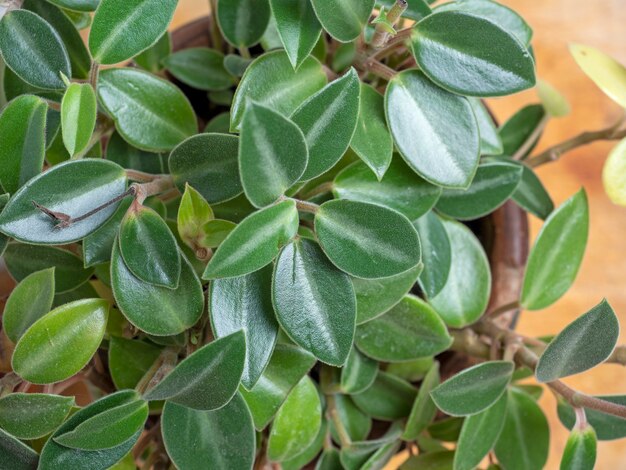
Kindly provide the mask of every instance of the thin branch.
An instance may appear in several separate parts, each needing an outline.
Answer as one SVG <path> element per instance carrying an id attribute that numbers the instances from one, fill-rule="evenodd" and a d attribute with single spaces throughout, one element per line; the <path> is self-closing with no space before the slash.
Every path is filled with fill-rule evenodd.
<path id="1" fill-rule="evenodd" d="M 320 206 L 316 204 L 309 202 L 296 199 L 294 199 L 296 203 L 296 206 L 299 211 L 315 214 L 318 212 Z"/>
<path id="2" fill-rule="evenodd" d="M 326 395 L 327 401 L 327 410 L 328 418 L 332 420 L 340 440 L 341 445 L 342 449 L 351 445 L 351 439 L 342 421 L 341 420 L 336 407 L 334 395 L 330 394 Z"/>
<path id="3" fill-rule="evenodd" d="M 540 121 L 532 132 L 518 149 L 512 157 L 513 160 L 521 160 L 525 158 L 532 148 L 536 143 L 545 129 L 548 123 L 550 118 L 549 114 L 546 113 Z"/>
<path id="4" fill-rule="evenodd" d="M 301 199 L 307 200 L 318 195 L 327 193 L 331 192 L 334 188 L 334 184 L 331 180 L 327 182 L 323 183 L 316 187 L 305 193 L 300 195 Z"/>
<path id="5" fill-rule="evenodd" d="M 519 301 L 517 300 L 516 300 L 509 303 L 500 306 L 496 308 L 492 311 L 487 314 L 491 317 L 497 317 L 502 314 L 506 313 L 513 310 L 518 310 L 520 307 Z"/>
<path id="6" fill-rule="evenodd" d="M 376 48 L 380 48 L 385 45 L 390 34 L 390 31 L 407 8 L 408 4 L 407 0 L 396 0 L 392 8 L 386 13 L 381 9 L 373 36 L 371 42 L 372 47 Z"/>
<path id="7" fill-rule="evenodd" d="M 397 73 L 395 70 L 389 67 L 381 62 L 371 58 L 364 58 L 359 64 L 361 68 L 370 72 L 388 81 L 392 79 Z"/>

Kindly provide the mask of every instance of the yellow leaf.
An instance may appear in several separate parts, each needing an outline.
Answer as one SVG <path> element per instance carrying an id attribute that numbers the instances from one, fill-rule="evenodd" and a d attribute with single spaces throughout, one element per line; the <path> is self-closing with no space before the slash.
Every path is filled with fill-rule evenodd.
<path id="1" fill-rule="evenodd" d="M 607 159 L 604 166 L 602 178 L 604 187 L 607 194 L 611 201 L 617 205 L 626 206 L 626 139 L 624 139 L 612 150 Z"/>
<path id="2" fill-rule="evenodd" d="M 558 90 L 548 83 L 542 80 L 537 80 L 537 93 L 547 113 L 553 117 L 563 117 L 569 114 L 571 109 L 567 100 Z"/>
<path id="3" fill-rule="evenodd" d="M 570 50 L 574 58 L 583 71 L 588 75 L 601 90 L 622 107 L 626 108 L 626 68 L 614 59 L 601 51 L 595 48 L 588 46 L 574 44 L 570 46 Z"/>

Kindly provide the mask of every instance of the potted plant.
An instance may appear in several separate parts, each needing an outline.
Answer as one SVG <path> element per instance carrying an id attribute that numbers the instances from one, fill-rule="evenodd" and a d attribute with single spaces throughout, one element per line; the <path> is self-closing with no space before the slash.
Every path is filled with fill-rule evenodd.
<path id="1" fill-rule="evenodd" d="M 621 121 L 609 129 L 585 133 L 538 154 L 532 152 L 549 119 L 568 113 L 568 105 L 554 88 L 536 81 L 530 28 L 517 13 L 491 0 L 460 0 L 435 6 L 421 0 L 211 0 L 213 14 L 171 34 L 167 33 L 177 0 L 12 0 L 1 8 L 0 49 L 3 58 L 0 127 L 1 240 L 4 264 L 16 283 L 5 303 L 0 340 L 0 468 L 80 469 L 135 468 L 225 469 L 280 468 L 382 469 L 401 449 L 411 453 L 403 468 L 542 469 L 548 457 L 549 424 L 536 402 L 544 387 L 519 381 L 531 377 L 559 395 L 559 418 L 571 432 L 561 465 L 568 470 L 594 467 L 597 439 L 626 438 L 626 396 L 593 397 L 567 387 L 560 379 L 606 362 L 626 364 L 625 349 L 616 345 L 619 327 L 611 306 L 599 297 L 594 307 L 553 338 L 529 338 L 516 333 L 513 320 L 520 310 L 542 310 L 564 295 L 576 276 L 587 242 L 588 208 L 584 189 L 556 208 L 532 169 L 593 140 L 625 137 Z M 625 68 L 593 48 L 574 45 L 572 53 L 585 72 L 624 107 Z M 481 98 L 512 94 L 536 86 L 542 103 L 525 107 L 498 128 Z M 624 205 L 624 143 L 608 159 L 604 185 L 614 201 Z M 546 221 L 528 254 L 527 213 Z M 78 31 L 90 27 L 86 45 Z"/>

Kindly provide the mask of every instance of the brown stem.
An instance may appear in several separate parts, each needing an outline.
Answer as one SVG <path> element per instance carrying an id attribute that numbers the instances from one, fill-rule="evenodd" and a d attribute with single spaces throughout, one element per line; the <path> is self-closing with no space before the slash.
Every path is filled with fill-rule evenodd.
<path id="1" fill-rule="evenodd" d="M 339 436 L 341 447 L 345 448 L 351 445 L 351 439 L 342 421 L 341 420 L 336 407 L 334 395 L 330 394 L 326 395 L 327 403 L 327 414 L 329 419 L 331 419 Z"/>
<path id="2" fill-rule="evenodd" d="M 357 60 L 357 65 L 362 69 L 370 72 L 388 81 L 392 79 L 397 73 L 397 72 L 384 64 L 372 58 L 366 56 L 362 56 Z"/>
<path id="3" fill-rule="evenodd" d="M 97 87 L 97 83 L 99 74 L 99 65 L 97 62 L 93 61 L 92 62 L 89 73 L 89 82 L 94 90 L 95 91 Z"/>
<path id="4" fill-rule="evenodd" d="M 126 169 L 125 171 L 127 178 L 134 181 L 143 182 L 150 182 L 164 175 L 153 174 L 131 169 Z"/>
<path id="5" fill-rule="evenodd" d="M 509 303 L 503 305 L 496 308 L 488 314 L 491 317 L 497 317 L 502 314 L 506 313 L 512 310 L 516 310 L 520 308 L 520 305 L 518 300 L 516 300 Z"/>
<path id="6" fill-rule="evenodd" d="M 407 0 L 396 0 L 394 5 L 386 14 L 387 24 L 393 26 L 398 20 L 407 8 L 408 4 Z M 386 44 L 389 34 L 383 23 L 377 23 L 371 42 L 372 47 L 377 48 L 381 48 Z"/>
<path id="7" fill-rule="evenodd" d="M 295 203 L 296 201 L 296 206 L 299 211 L 315 214 L 318 212 L 320 206 L 316 204 L 309 202 L 295 199 Z"/>

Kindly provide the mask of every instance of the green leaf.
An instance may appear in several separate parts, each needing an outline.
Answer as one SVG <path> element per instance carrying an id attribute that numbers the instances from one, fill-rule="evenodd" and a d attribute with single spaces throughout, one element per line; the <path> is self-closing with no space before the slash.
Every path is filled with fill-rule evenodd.
<path id="1" fill-rule="evenodd" d="M 433 439 L 446 442 L 454 442 L 458 441 L 464 418 L 456 417 L 448 417 L 430 424 L 427 429 L 428 435 L 432 437 Z"/>
<path id="2" fill-rule="evenodd" d="M 224 55 L 220 52 L 216 50 L 203 47 L 198 47 L 194 48 L 190 48 L 175 52 L 164 59 L 162 63 L 172 75 L 182 82 L 196 89 L 209 91 L 220 90 L 225 90 L 231 87 L 234 83 L 233 78 L 224 67 Z"/>
<path id="3" fill-rule="evenodd" d="M 357 348 L 353 347 L 350 352 L 347 360 L 344 366 L 341 370 L 340 384 L 342 392 L 348 394 L 354 394 L 362 392 L 371 386 L 376 378 L 378 370 L 378 363 L 372 360 L 359 352 Z"/>
<path id="4" fill-rule="evenodd" d="M 455 452 L 447 450 L 441 450 L 432 452 L 422 453 L 416 456 L 410 458 L 401 466 L 402 470 L 448 470 L 452 468 Z"/>
<path id="5" fill-rule="evenodd" d="M 89 48 L 94 61 L 103 64 L 115 64 L 129 59 L 152 46 L 166 30 L 172 18 L 178 2 L 173 0 L 101 0 L 94 16 L 89 35 Z"/>
<path id="6" fill-rule="evenodd" d="M 530 138 L 537 134 L 524 157 L 531 152 L 541 136 L 543 132 L 536 133 L 536 129 L 544 122 L 546 115 L 544 107 L 539 104 L 532 104 L 521 109 L 507 120 L 499 129 L 499 134 L 503 144 L 504 155 L 514 155 L 519 148 Z"/>
<path id="7" fill-rule="evenodd" d="M 235 277 L 253 272 L 269 264 L 277 255 L 281 247 L 289 242 L 296 235 L 298 224 L 298 214 L 294 200 L 286 200 L 252 214 L 245 219 L 227 236 L 211 259 L 203 275 L 203 279 L 213 279 L 225 277 Z"/>
<path id="8" fill-rule="evenodd" d="M 118 132 L 114 132 L 107 143 L 106 150 L 106 159 L 116 163 L 126 169 L 132 169 L 152 174 L 163 174 L 168 173 L 167 160 L 168 155 L 164 153 L 154 153 L 139 149 L 131 145 L 122 138 Z"/>
<path id="9" fill-rule="evenodd" d="M 400 362 L 428 356 L 432 356 L 444 351 L 451 345 L 452 340 L 443 321 L 429 305 L 417 297 L 408 294 L 402 301 L 385 314 L 358 327 L 355 336 L 355 342 L 358 348 L 366 355 L 379 361 L 392 362 Z"/>
<path id="10" fill-rule="evenodd" d="M 486 19 L 459 11 L 445 11 L 425 17 L 415 26 L 412 39 L 412 49 L 417 63 L 427 76 L 438 85 L 450 91 L 465 95 L 482 97 L 507 95 L 535 86 L 535 74 L 533 58 L 524 45 L 510 32 Z"/>
<path id="11" fill-rule="evenodd" d="M 500 155 L 503 151 L 503 144 L 495 125 L 494 119 L 480 100 L 476 98 L 467 98 L 475 115 L 479 130 L 480 136 L 480 151 L 481 155 Z M 486 4 L 487 2 L 496 4 L 490 0 L 484 0 Z M 483 0 L 473 0 L 482 3 Z"/>
<path id="12" fill-rule="evenodd" d="M 132 196 L 123 200 L 118 207 L 117 211 L 98 229 L 83 239 L 83 257 L 85 266 L 89 267 L 108 262 L 111 260 L 113 246 L 117 241 L 117 237 L 122 220 L 133 200 Z"/>
<path id="13" fill-rule="evenodd" d="M 269 0 L 279 35 L 293 67 L 296 70 L 309 55 L 318 41 L 322 29 L 319 23 L 309 0 Z"/>
<path id="14" fill-rule="evenodd" d="M 378 180 L 382 179 L 392 160 L 393 146 L 393 141 L 387 127 L 384 111 L 384 97 L 369 85 L 361 83 L 359 115 L 355 132 L 352 138 L 350 145 L 353 150 L 374 173 Z"/>
<path id="15" fill-rule="evenodd" d="M 521 178 L 516 190 L 511 197 L 517 204 L 525 210 L 544 220 L 550 215 L 554 208 L 554 205 L 550 196 L 544 187 L 541 181 L 532 169 L 526 165 L 522 163 L 522 173 Z"/>
<path id="16" fill-rule="evenodd" d="M 188 184 L 185 184 L 184 192 L 181 199 L 177 215 L 177 227 L 180 238 L 188 245 L 193 248 L 202 237 L 204 235 L 203 226 L 214 219 L 214 215 L 213 211 L 208 203 L 201 194 Z"/>
<path id="17" fill-rule="evenodd" d="M 90 12 L 95 11 L 99 4 L 101 0 L 46 0 L 49 2 L 56 5 L 60 8 L 68 9 L 69 10 L 79 12 Z"/>
<path id="18" fill-rule="evenodd" d="M 33 201 L 53 211 L 74 217 L 78 217 L 122 194 L 126 188 L 126 176 L 124 170 L 116 164 L 102 159 L 90 159 L 69 161 L 55 166 L 31 179 L 13 196 L 0 215 L 0 230 L 7 235 L 27 243 L 61 245 L 80 240 L 100 227 L 113 215 L 119 204 L 114 203 L 81 221 L 73 222 L 68 226 L 60 228 L 55 227 L 60 220 L 54 220 L 33 205 Z"/>
<path id="19" fill-rule="evenodd" d="M 9 243 L 3 257 L 10 275 L 19 283 L 31 274 L 45 269 L 54 267 L 54 281 L 56 294 L 67 292 L 72 290 L 86 282 L 93 274 L 93 269 L 85 269 L 81 259 L 72 252 L 54 247 Z"/>
<path id="20" fill-rule="evenodd" d="M 444 225 L 440 217 L 434 211 L 430 211 L 413 223 L 417 231 L 420 238 L 424 268 L 419 277 L 418 281 L 427 298 L 432 298 L 438 295 L 446 284 L 450 272 L 452 260 L 452 255 L 450 238 Z"/>
<path id="21" fill-rule="evenodd" d="M 235 228 L 236 224 L 230 221 L 219 219 L 215 219 L 206 223 L 202 228 L 202 230 L 204 237 L 201 242 L 201 245 L 206 247 L 213 248 L 218 247 Z"/>
<path id="22" fill-rule="evenodd" d="M 0 139 L 3 143 L 0 147 L 0 183 L 5 192 L 14 193 L 29 180 L 37 175 L 42 171 L 45 149 L 45 134 L 47 105 L 43 100 L 32 95 L 22 95 L 9 102 L 0 115 Z"/>
<path id="23" fill-rule="evenodd" d="M 543 352 L 538 362 L 535 374 L 539 382 L 550 382 L 554 380 L 588 370 L 605 361 L 611 354 L 616 345 L 619 334 L 619 323 L 614 311 L 607 301 L 603 301 L 571 323 L 554 338 Z"/>
<path id="24" fill-rule="evenodd" d="M 497 441 L 503 427 L 507 413 L 507 400 L 508 396 L 505 392 L 492 406 L 477 414 L 467 417 L 464 421 L 454 458 L 454 470 L 471 470 L 477 467 L 483 459 L 491 450 Z"/>
<path id="25" fill-rule="evenodd" d="M 549 447 L 549 427 L 545 415 L 537 403 L 528 395 L 514 389 L 509 389 L 507 404 L 507 412 L 503 428 L 495 447 L 495 455 L 504 468 L 512 470 L 533 470 L 544 467 L 548 457 Z"/>
<path id="26" fill-rule="evenodd" d="M 588 408 L 584 408 L 589 425 L 593 427 L 597 434 L 597 438 L 602 441 L 620 439 L 626 437 L 626 420 L 622 418 L 607 414 Z M 568 403 L 561 399 L 557 403 L 557 410 L 559 419 L 564 426 L 569 429 L 573 429 L 576 423 L 576 417 L 574 409 Z M 597 396 L 597 398 L 620 405 L 626 405 L 626 396 L 622 395 L 613 395 L 611 396 Z"/>
<path id="27" fill-rule="evenodd" d="M 552 117 L 562 117 L 566 116 L 570 113 L 571 109 L 570 105 L 565 97 L 560 92 L 547 82 L 538 79 L 537 86 L 537 93 L 545 109 L 546 113 Z"/>
<path id="28" fill-rule="evenodd" d="M 25 332 L 16 345 L 12 359 L 13 370 L 24 379 L 37 384 L 48 384 L 65 380 L 79 371 L 86 365 L 97 350 L 103 337 L 107 320 L 109 306 L 107 301 L 100 299 L 84 299 L 58 307 L 39 319 Z"/>
<path id="29" fill-rule="evenodd" d="M 249 47 L 258 43 L 266 30 L 270 19 L 271 13 L 269 0 L 219 0 L 217 10 L 217 21 L 220 29 L 223 35 L 229 43 L 238 48 Z"/>
<path id="30" fill-rule="evenodd" d="M 196 410 L 169 402 L 164 407 L 162 418 L 162 431 L 164 444 L 168 454 L 177 468 L 192 470 L 204 470 L 210 464 L 220 468 L 251 469 L 254 463 L 256 439 L 252 419 L 245 402 L 237 393 L 230 402 L 222 408 L 212 411 Z M 188 451 L 193 444 L 193 452 Z"/>
<path id="31" fill-rule="evenodd" d="M 521 296 L 521 303 L 524 308 L 530 310 L 538 310 L 549 306 L 561 297 L 570 287 L 576 276 L 583 258 L 588 236 L 589 214 L 586 192 L 582 189 L 577 193 L 568 199 L 547 218 L 532 248 L 526 268 Z"/>
<path id="32" fill-rule="evenodd" d="M 137 399 L 137 392 L 130 390 L 124 390 L 104 397 L 79 410 L 60 426 L 46 443 L 41 453 L 40 465 L 44 468 L 54 470 L 62 470 L 70 468 L 88 468 L 98 470 L 106 470 L 127 454 L 139 438 L 141 431 L 137 431 L 134 435 L 117 446 L 109 449 L 102 449 L 93 451 L 68 448 L 57 443 L 55 438 L 59 436 L 72 431 L 88 420 L 108 410 Z"/>
<path id="33" fill-rule="evenodd" d="M 152 151 L 167 151 L 172 149 L 183 140 L 197 132 L 197 123 L 193 109 L 184 94 L 173 84 L 152 74 L 135 69 L 125 68 L 103 70 L 99 75 L 97 92 L 100 102 L 115 122 L 117 130 L 127 142 L 141 149 Z"/>
<path id="34" fill-rule="evenodd" d="M 501 397 L 510 381 L 515 365 L 509 361 L 488 361 L 468 368 L 455 375 L 431 391 L 431 397 L 439 409 L 452 416 L 461 416 L 474 415 L 490 407 Z"/>
<path id="35" fill-rule="evenodd" d="M 243 329 L 246 335 L 246 359 L 241 383 L 249 390 L 256 384 L 270 360 L 278 333 L 278 325 L 274 316 L 271 296 L 272 276 L 273 271 L 271 265 L 244 276 L 226 279 L 215 279 L 210 286 L 209 309 L 213 334 L 219 338 Z"/>
<path id="36" fill-rule="evenodd" d="M 402 362 L 389 364 L 386 369 L 387 372 L 410 382 L 415 382 L 423 380 L 428 372 L 435 362 L 433 357 L 425 357 Z"/>
<path id="37" fill-rule="evenodd" d="M 108 363 L 112 380 L 117 389 L 130 389 L 134 388 L 160 355 L 161 349 L 148 343 L 137 340 L 133 340 L 112 336 L 109 342 Z"/>
<path id="38" fill-rule="evenodd" d="M 2 327 L 8 338 L 15 343 L 34 322 L 50 311 L 54 297 L 55 285 L 54 278 L 55 268 L 54 267 L 38 271 L 33 273 L 24 278 L 13 290 L 6 303 L 3 314 L 2 321 Z"/>
<path id="39" fill-rule="evenodd" d="M 138 55 L 134 57 L 133 61 L 140 67 L 149 72 L 154 73 L 161 71 L 164 67 L 163 62 L 171 53 L 172 46 L 169 32 L 165 32 L 161 36 L 153 45 Z"/>
<path id="40" fill-rule="evenodd" d="M 100 412 L 94 416 L 82 422 L 71 431 L 57 434 L 54 440 L 63 446 L 83 450 L 97 450 L 113 448 L 125 442 L 143 428 L 148 416 L 148 403 L 138 398 Z"/>
<path id="41" fill-rule="evenodd" d="M 335 165 L 341 158 L 348 148 L 356 127 L 359 111 L 360 83 L 356 69 L 352 68 L 345 75 L 327 85 L 300 105 L 290 118 L 303 130 L 309 152 L 308 164 L 301 180 L 310 180 L 324 173 Z"/>
<path id="42" fill-rule="evenodd" d="M 5 14 L 0 21 L 0 49 L 5 63 L 13 72 L 30 85 L 43 89 L 52 90 L 59 90 L 64 89 L 65 85 L 61 78 L 61 73 L 68 77 L 71 77 L 71 65 L 66 49 L 59 35 L 50 24 L 36 14 L 26 10 L 14 10 Z"/>
<path id="43" fill-rule="evenodd" d="M 319 20 L 326 31 L 334 38 L 341 42 L 351 42 L 359 36 L 369 19 L 376 0 L 312 0 L 312 5 Z"/>
<path id="44" fill-rule="evenodd" d="M 320 361 L 337 366 L 343 365 L 347 358 L 353 343 L 356 317 L 356 304 L 354 290 L 349 277 L 335 268 L 324 255 L 321 249 L 312 241 L 301 239 L 284 247 L 277 259 L 272 285 L 272 297 L 277 319 L 281 326 L 294 342 L 315 355 Z"/>
<path id="45" fill-rule="evenodd" d="M 591 426 L 587 425 L 582 429 L 573 429 L 567 441 L 563 454 L 560 466 L 560 470 L 591 470 L 595 467 L 597 448 L 597 440 L 595 431 Z"/>
<path id="46" fill-rule="evenodd" d="M 246 353 L 246 342 L 244 330 L 229 335 L 218 339 L 202 347 L 190 355 L 178 364 L 175 369 L 153 388 L 144 395 L 145 399 L 152 401 L 166 399 L 171 402 L 198 410 L 214 410 L 220 408 L 229 402 L 235 394 L 241 378 L 244 366 Z"/>
<path id="47" fill-rule="evenodd" d="M 417 21 L 428 15 L 432 13 L 432 12 L 428 4 L 433 2 L 429 0 L 407 0 L 407 7 L 402 16 L 402 17 L 410 19 Z M 396 0 L 377 0 L 376 3 L 387 8 L 388 9 L 394 6 Z"/>
<path id="48" fill-rule="evenodd" d="M 357 406 L 367 414 L 376 419 L 386 421 L 392 421 L 407 417 L 409 414 L 417 393 L 416 389 L 407 382 L 383 371 L 379 371 L 374 383 L 367 389 L 363 392 L 351 395 L 351 397 Z"/>
<path id="49" fill-rule="evenodd" d="M 36 439 L 42 437 L 55 430 L 66 418 L 74 404 L 74 397 L 67 397 L 36 393 L 14 393 L 0 398 L 0 427 L 20 439 Z"/>
<path id="50" fill-rule="evenodd" d="M 420 71 L 414 69 L 399 73 L 389 82 L 385 97 L 385 111 L 390 130 L 400 154 L 411 168 L 427 180 L 439 186 L 457 188 L 467 188 L 471 182 L 478 165 L 480 149 L 480 141 L 478 125 L 470 104 L 466 98 L 450 93 L 436 86 Z"/>
<path id="51" fill-rule="evenodd" d="M 284 51 L 273 51 L 262 55 L 253 61 L 246 70 L 237 88 L 233 101 L 231 111 L 231 131 L 237 131 L 241 124 L 247 101 L 253 101 L 266 106 L 284 115 L 290 115 L 301 103 L 326 85 L 327 78 L 320 63 L 314 57 L 309 57 L 304 60 L 296 72 L 294 71 L 287 55 Z"/>
<path id="52" fill-rule="evenodd" d="M 329 447 L 331 448 L 324 449 L 317 462 L 315 469 L 318 470 L 340 470 L 343 468 L 340 459 L 340 454 L 338 450 L 333 447 Z"/>
<path id="53" fill-rule="evenodd" d="M 518 164 L 504 161 L 491 161 L 480 164 L 470 186 L 466 190 L 448 189 L 443 191 L 437 205 L 437 210 L 447 216 L 460 220 L 473 220 L 484 216 L 494 211 L 503 204 L 515 191 L 521 178 L 523 170 L 522 166 Z"/>
<path id="54" fill-rule="evenodd" d="M 111 286 L 117 304 L 124 315 L 131 323 L 144 332 L 157 336 L 172 336 L 183 332 L 195 324 L 202 314 L 204 301 L 203 291 L 199 280 L 191 265 L 182 254 L 180 280 L 176 289 L 159 286 L 143 281 L 133 275 L 125 263 L 120 253 L 119 243 L 115 243 L 112 254 L 111 265 Z"/>
<path id="55" fill-rule="evenodd" d="M 392 276 L 406 271 L 416 266 L 420 261 L 420 247 L 417 232 L 406 217 L 395 211 L 374 204 L 345 200 L 333 200 L 322 204 L 315 216 L 315 229 L 322 248 L 331 261 L 340 269 L 356 277 L 368 279 Z M 394 227 L 393 232 L 389 232 L 388 227 Z"/>
<path id="56" fill-rule="evenodd" d="M 335 394 L 327 397 L 327 400 L 333 400 L 335 409 L 338 417 L 349 437 L 351 441 L 361 441 L 367 438 L 372 427 L 372 419 L 368 416 L 356 406 L 348 395 Z M 342 443 L 334 421 L 329 421 L 330 429 L 333 440 L 339 444 Z"/>
<path id="57" fill-rule="evenodd" d="M 433 420 L 437 412 L 436 406 L 431 397 L 431 391 L 440 384 L 439 362 L 434 362 L 421 383 L 419 390 L 411 409 L 402 437 L 405 440 L 415 440 L 422 432 Z"/>
<path id="58" fill-rule="evenodd" d="M 0 430 L 0 468 L 14 470 L 32 470 L 38 467 L 38 455 L 33 449 L 1 429 Z"/>
<path id="59" fill-rule="evenodd" d="M 97 110 L 96 96 L 90 84 L 84 84 L 72 83 L 67 88 L 62 101 L 61 106 L 62 135 L 65 146 L 71 156 L 79 154 L 85 150 L 90 142 L 92 134 L 96 124 Z"/>
<path id="60" fill-rule="evenodd" d="M 312 462 L 322 449 L 327 434 L 328 422 L 322 417 L 322 424 L 316 437 L 312 443 L 301 453 L 295 457 L 281 462 L 281 466 L 282 470 L 302 470 L 308 463 Z"/>
<path id="61" fill-rule="evenodd" d="M 386 312 L 396 305 L 408 293 L 415 283 L 423 267 L 420 262 L 417 266 L 397 275 L 385 278 L 373 279 L 363 279 L 353 278 L 352 280 L 356 294 L 357 308 L 357 324 L 361 324 L 378 317 Z"/>
<path id="62" fill-rule="evenodd" d="M 242 77 L 245 71 L 252 61 L 252 58 L 245 58 L 239 55 L 235 54 L 227 54 L 223 60 L 223 65 L 226 71 L 231 75 L 235 77 Z M 228 117 L 228 122 L 226 125 L 224 130 L 219 132 L 229 132 L 230 117 Z M 205 132 L 210 132 L 209 130 L 205 129 Z M 229 114 L 228 112 L 223 114 Z M 232 93 L 231 98 L 232 100 Z"/>
<path id="63" fill-rule="evenodd" d="M 281 405 L 285 400 L 290 392 L 315 363 L 315 358 L 309 353 L 295 346 L 284 344 L 277 344 L 270 360 L 261 377 L 250 391 L 240 387 L 240 392 L 251 411 L 256 429 L 263 430 L 273 418 Z"/>
<path id="64" fill-rule="evenodd" d="M 120 251 L 126 267 L 138 280 L 158 286 L 174 289 L 178 287 L 181 274 L 181 258 L 176 240 L 163 219 L 152 209 L 133 203 L 122 220 L 119 231 L 119 239 Z"/>
<path id="65" fill-rule="evenodd" d="M 279 113 L 265 106 L 250 101 L 246 109 L 241 126 L 241 136 L 239 148 L 239 166 L 242 185 L 247 198 L 257 207 L 263 207 L 273 203 L 289 189 L 303 174 L 307 166 L 309 155 L 304 135 L 296 124 Z"/>
<path id="66" fill-rule="evenodd" d="M 625 139 L 612 149 L 604 164 L 602 176 L 602 180 L 605 192 L 611 201 L 616 205 L 626 206 L 626 180 L 624 177 L 624 170 L 626 167 L 626 139 Z"/>
<path id="67" fill-rule="evenodd" d="M 314 440 L 321 425 L 321 404 L 318 392 L 309 376 L 304 376 L 292 390 L 276 414 L 269 436 L 267 452 L 268 458 L 273 461 L 281 461 L 291 459 L 304 451 Z"/>
<path id="68" fill-rule="evenodd" d="M 240 180 L 238 164 L 238 153 L 239 139 L 235 136 L 223 134 L 211 133 L 196 135 L 184 141 L 171 152 L 169 159 L 169 169 L 174 180 L 179 189 L 183 192 L 186 182 L 193 187 L 211 204 L 227 201 L 242 193 L 243 189 Z"/>
<path id="69" fill-rule="evenodd" d="M 398 439 L 401 433 L 401 426 L 397 422 L 392 424 L 383 436 L 375 439 L 364 441 L 352 441 L 349 446 L 345 446 L 341 449 L 340 456 L 341 463 L 344 469 L 349 470 L 359 470 L 363 468 L 368 468 L 369 462 L 378 452 L 382 451 L 390 445 L 395 445 L 399 443 Z M 380 465 L 374 468 L 382 468 Z"/>
<path id="70" fill-rule="evenodd" d="M 445 284 L 436 296 L 430 298 L 429 302 L 449 326 L 457 328 L 473 323 L 480 318 L 487 308 L 491 290 L 491 276 L 489 262 L 483 248 L 477 238 L 466 226 L 451 220 L 442 220 L 445 229 L 449 237 L 451 250 L 451 261 L 450 270 Z"/>

